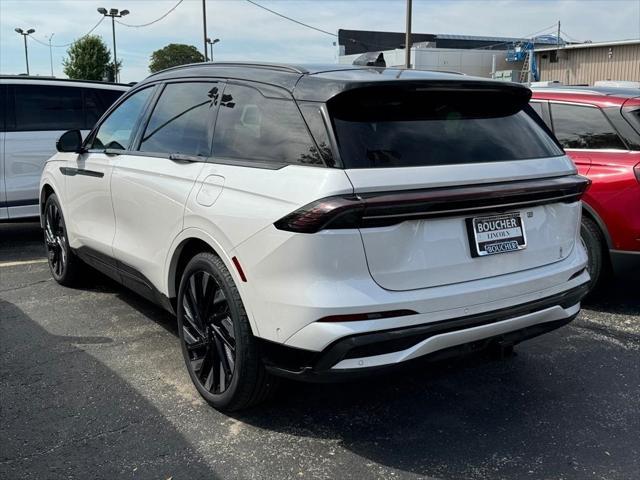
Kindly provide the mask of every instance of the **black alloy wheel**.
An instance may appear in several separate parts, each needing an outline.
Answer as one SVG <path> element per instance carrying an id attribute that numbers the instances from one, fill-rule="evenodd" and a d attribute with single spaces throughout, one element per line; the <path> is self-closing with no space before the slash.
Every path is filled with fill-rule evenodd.
<path id="1" fill-rule="evenodd" d="M 72 252 L 69 246 L 66 227 L 63 214 L 55 194 L 51 194 L 47 199 L 44 210 L 44 235 L 49 267 L 53 278 L 59 283 L 66 286 L 70 286 L 74 284 L 77 278 L 80 268 L 79 261 Z"/>
<path id="2" fill-rule="evenodd" d="M 189 358 L 190 365 L 200 386 L 213 394 L 220 394 L 226 391 L 231 382 L 234 373 L 236 348 L 234 327 L 227 299 L 223 290 L 211 274 L 206 271 L 195 271 L 188 278 L 187 285 L 182 294 L 183 316 L 182 335 Z"/>
<path id="3" fill-rule="evenodd" d="M 222 260 L 211 252 L 204 252 L 195 255 L 189 262 L 182 274 L 177 299 L 177 320 L 183 355 L 188 372 L 197 390 L 204 399 L 217 409 L 225 411 L 239 410 L 264 401 L 274 392 L 277 386 L 276 380 L 266 372 L 259 353 L 258 343 L 252 333 L 248 317 L 235 282 Z"/>

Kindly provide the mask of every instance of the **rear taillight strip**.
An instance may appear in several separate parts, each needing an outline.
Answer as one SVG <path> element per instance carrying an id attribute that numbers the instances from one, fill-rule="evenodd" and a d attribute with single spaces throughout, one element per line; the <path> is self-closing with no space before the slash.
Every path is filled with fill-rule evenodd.
<path id="1" fill-rule="evenodd" d="M 393 225 L 406 220 L 476 213 L 482 211 L 492 211 L 562 202 L 567 203 L 579 200 L 590 184 L 590 180 L 579 175 L 572 175 L 547 179 L 530 180 L 468 186 L 444 187 L 431 189 L 365 194 L 359 196 L 329 197 L 311 203 L 288 215 L 274 224 L 278 229 L 304 233 L 314 233 L 323 229 L 362 228 Z"/>

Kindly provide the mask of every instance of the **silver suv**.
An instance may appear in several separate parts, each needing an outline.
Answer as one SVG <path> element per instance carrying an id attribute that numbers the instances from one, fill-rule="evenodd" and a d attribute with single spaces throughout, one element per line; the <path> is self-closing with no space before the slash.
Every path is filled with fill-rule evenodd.
<path id="1" fill-rule="evenodd" d="M 38 186 L 44 163 L 55 151 L 55 141 L 65 130 L 74 129 L 88 132 L 107 109 L 127 90 L 129 86 L 104 83 L 17 76 L 0 76 L 0 221 L 38 216 Z"/>

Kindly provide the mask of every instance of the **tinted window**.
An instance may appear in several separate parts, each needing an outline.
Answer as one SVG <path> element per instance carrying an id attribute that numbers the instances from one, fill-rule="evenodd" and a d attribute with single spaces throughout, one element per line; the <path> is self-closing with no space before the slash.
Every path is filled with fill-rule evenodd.
<path id="1" fill-rule="evenodd" d="M 534 118 L 521 109 L 520 100 L 511 102 L 507 96 L 463 91 L 443 92 L 392 90 L 365 90 L 340 96 L 328 104 L 345 168 L 376 168 L 439 165 L 516 160 L 562 155 L 562 151 Z"/>
<path id="2" fill-rule="evenodd" d="M 221 102 L 215 130 L 213 152 L 215 156 L 249 160 L 254 160 L 274 162 L 311 164 L 322 165 L 323 161 L 311 138 L 298 109 L 292 99 L 268 98 L 256 89 L 237 85 L 228 85 L 225 89 Z"/>
<path id="3" fill-rule="evenodd" d="M 118 106 L 100 126 L 93 140 L 91 148 L 96 149 L 103 149 L 107 148 L 116 149 L 127 149 L 129 145 L 134 128 L 139 117 L 152 91 L 152 88 L 146 88 L 135 93 Z"/>
<path id="4" fill-rule="evenodd" d="M 559 104 L 551 103 L 551 110 L 555 135 L 564 148 L 593 149 L 626 149 L 624 144 L 599 108 L 593 107 Z"/>
<path id="5" fill-rule="evenodd" d="M 154 109 L 144 133 L 140 147 L 140 151 L 167 153 L 178 153 L 208 156 L 210 152 L 210 131 L 209 124 L 212 108 L 219 95 L 217 83 L 176 83 L 167 85 Z"/>
<path id="6" fill-rule="evenodd" d="M 321 155 L 327 165 L 331 166 L 335 165 L 329 137 L 325 123 L 322 114 L 320 105 L 316 103 L 302 103 L 299 106 L 305 120 L 310 130 Z"/>
<path id="7" fill-rule="evenodd" d="M 57 130 L 84 129 L 84 117 L 81 88 L 40 85 L 14 85 L 15 99 L 14 110 L 16 129 L 20 131 L 41 130 Z"/>
<path id="8" fill-rule="evenodd" d="M 84 91 L 85 113 L 85 128 L 91 129 L 104 113 L 124 92 L 116 90 L 94 89 L 85 88 Z"/>

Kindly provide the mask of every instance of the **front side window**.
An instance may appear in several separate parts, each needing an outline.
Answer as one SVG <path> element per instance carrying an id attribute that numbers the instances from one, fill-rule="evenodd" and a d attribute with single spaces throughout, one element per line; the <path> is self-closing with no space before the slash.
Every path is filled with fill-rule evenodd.
<path id="1" fill-rule="evenodd" d="M 210 124 L 211 112 L 219 96 L 217 83 L 206 82 L 200 83 L 173 83 L 166 86 L 151 115 L 140 144 L 140 151 L 171 154 L 176 153 L 198 156 L 208 156 L 210 152 Z"/>
<path id="2" fill-rule="evenodd" d="M 215 129 L 213 149 L 214 156 L 243 160 L 283 163 L 294 163 L 316 165 L 323 165 L 323 160 L 309 133 L 296 105 L 291 99 L 266 97 L 258 90 L 250 87 L 238 85 L 228 85 L 225 89 L 221 102 Z"/>
<path id="3" fill-rule="evenodd" d="M 624 144 L 601 110 L 596 107 L 551 103 L 551 113 L 555 135 L 560 143 L 564 148 L 583 149 L 626 149 Z"/>
<path id="4" fill-rule="evenodd" d="M 41 85 L 15 85 L 14 89 L 15 93 L 15 118 L 16 130 L 24 131 L 84 129 L 85 126 L 81 88 Z"/>
<path id="5" fill-rule="evenodd" d="M 152 88 L 146 88 L 135 93 L 129 97 L 112 112 L 109 116 L 99 127 L 94 137 L 91 148 L 94 149 L 109 149 L 126 150 L 130 143 L 135 126 L 152 92 Z"/>
<path id="6" fill-rule="evenodd" d="M 119 90 L 108 90 L 104 89 L 84 88 L 84 95 L 85 121 L 86 128 L 91 129 L 105 112 L 124 92 Z"/>

